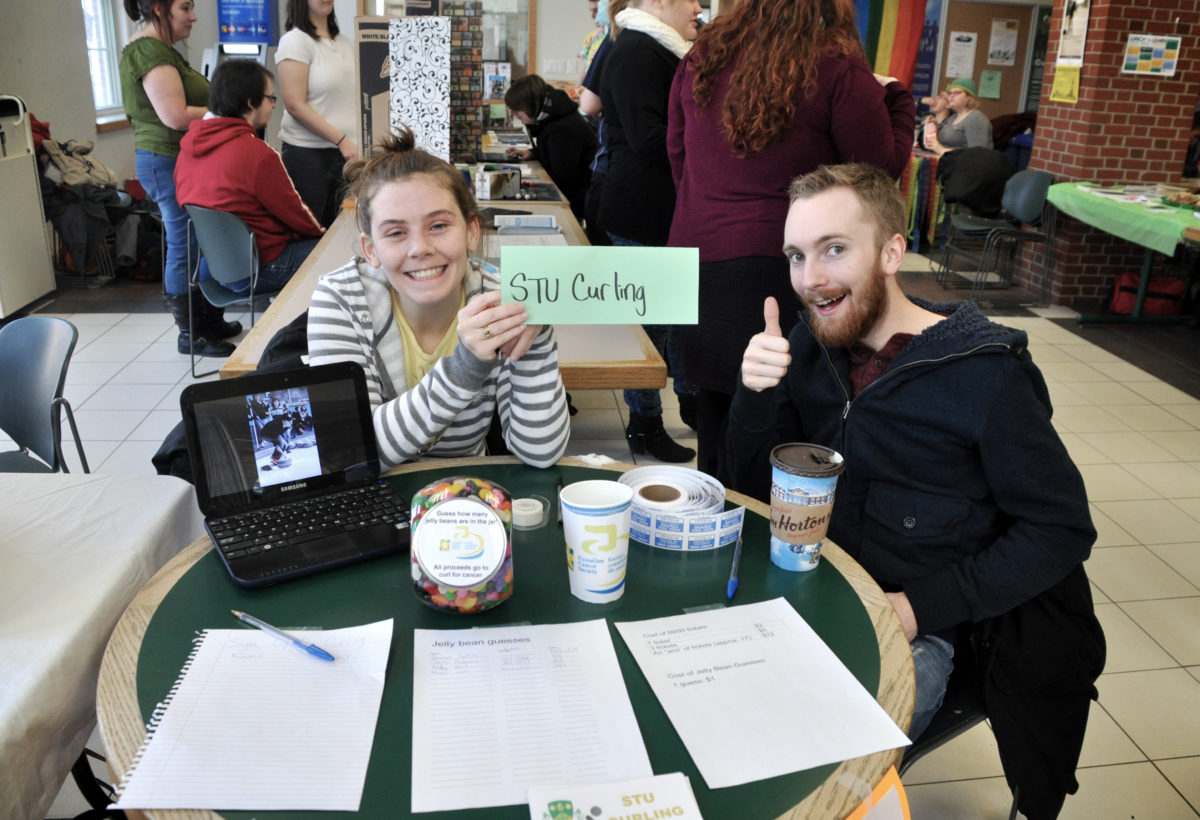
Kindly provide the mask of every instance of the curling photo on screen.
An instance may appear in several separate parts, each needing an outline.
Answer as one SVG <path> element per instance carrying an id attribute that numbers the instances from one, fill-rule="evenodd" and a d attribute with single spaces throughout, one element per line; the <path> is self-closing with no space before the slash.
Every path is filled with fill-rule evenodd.
<path id="1" fill-rule="evenodd" d="M 321 474 L 322 469 L 315 431 L 312 405 L 307 387 L 295 387 L 282 390 L 245 396 L 246 410 L 255 462 L 258 472 L 258 486 L 263 487 L 309 478 Z"/>

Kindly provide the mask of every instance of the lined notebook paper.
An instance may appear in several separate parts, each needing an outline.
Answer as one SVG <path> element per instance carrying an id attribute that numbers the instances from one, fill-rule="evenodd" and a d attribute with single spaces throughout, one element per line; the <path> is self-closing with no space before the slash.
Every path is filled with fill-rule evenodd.
<path id="1" fill-rule="evenodd" d="M 155 710 L 147 738 L 123 782 L 116 809 L 321 810 L 355 811 L 359 808 L 381 699 L 393 627 L 391 619 L 368 625 L 335 630 L 305 630 L 294 633 L 334 654 L 335 662 L 322 661 L 257 629 L 224 629 L 204 631 L 165 702 Z"/>

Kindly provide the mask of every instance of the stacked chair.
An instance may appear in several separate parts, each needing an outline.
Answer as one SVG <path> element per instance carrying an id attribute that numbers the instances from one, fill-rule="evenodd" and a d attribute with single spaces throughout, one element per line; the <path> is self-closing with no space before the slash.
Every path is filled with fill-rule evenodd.
<path id="1" fill-rule="evenodd" d="M 1006 288 L 1011 286 L 1018 247 L 1024 243 L 1039 243 L 1045 246 L 1043 263 L 1046 270 L 1052 267 L 1053 208 L 1047 206 L 1047 191 L 1055 179 L 1047 171 L 1025 170 L 1016 173 L 1006 181 L 1001 202 L 1003 210 L 999 218 L 987 218 L 964 213 L 950 214 L 946 245 L 935 279 L 944 287 L 952 287 L 955 275 L 952 264 L 960 254 L 977 265 L 969 283 L 971 300 L 977 299 L 985 288 L 995 287 Z M 994 272 L 998 276 L 994 281 L 989 275 Z"/>

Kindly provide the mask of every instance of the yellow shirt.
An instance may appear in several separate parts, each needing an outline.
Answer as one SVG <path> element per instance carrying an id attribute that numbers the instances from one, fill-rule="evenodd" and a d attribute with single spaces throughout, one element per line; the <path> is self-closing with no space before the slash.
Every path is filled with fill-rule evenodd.
<path id="1" fill-rule="evenodd" d="M 457 334 L 457 314 L 452 320 L 440 342 L 432 353 L 426 353 L 419 344 L 413 331 L 401 311 L 397 293 L 392 288 L 390 292 L 394 317 L 403 343 L 403 362 L 406 381 L 406 390 L 412 390 L 427 373 L 431 370 L 438 360 L 453 353 L 458 341 Z M 465 303 L 465 288 L 460 295 L 460 309 Z"/>

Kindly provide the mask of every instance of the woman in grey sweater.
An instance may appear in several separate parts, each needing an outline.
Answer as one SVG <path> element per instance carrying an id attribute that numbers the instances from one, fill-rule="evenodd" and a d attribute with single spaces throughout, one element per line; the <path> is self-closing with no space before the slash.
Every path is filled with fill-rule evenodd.
<path id="1" fill-rule="evenodd" d="M 310 303 L 308 330 L 310 365 L 353 360 L 365 370 L 382 464 L 386 468 L 423 456 L 472 456 L 482 454 L 493 415 L 498 409 L 505 443 L 512 453 L 531 466 L 549 467 L 563 455 L 569 435 L 567 400 L 558 368 L 557 346 L 551 326 L 527 326 L 528 315 L 521 303 L 501 305 L 499 271 L 470 255 L 478 249 L 481 234 L 478 207 L 460 172 L 444 161 L 414 147 L 413 135 L 407 131 L 387 139 L 380 154 L 347 164 L 360 230 L 361 257 L 321 278 Z"/>
<path id="2" fill-rule="evenodd" d="M 949 98 L 950 115 L 937 124 L 927 124 L 925 136 L 926 147 L 939 155 L 958 148 L 975 147 L 993 148 L 992 128 L 990 119 L 978 108 L 977 90 L 974 81 L 969 78 L 959 78 L 950 83 L 945 90 Z"/>

